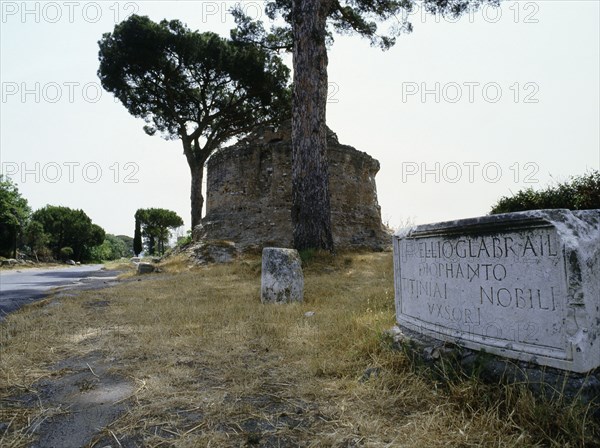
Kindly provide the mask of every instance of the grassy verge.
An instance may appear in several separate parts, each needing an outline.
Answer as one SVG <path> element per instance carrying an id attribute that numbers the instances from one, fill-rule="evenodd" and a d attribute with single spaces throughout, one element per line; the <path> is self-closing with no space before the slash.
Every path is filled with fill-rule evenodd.
<path id="1" fill-rule="evenodd" d="M 26 269 L 40 269 L 40 268 L 44 269 L 65 267 L 69 267 L 69 265 L 63 263 L 55 262 L 39 262 L 41 263 L 26 264 L 22 264 L 8 265 L 0 266 L 0 271 L 18 271 Z"/>
<path id="2" fill-rule="evenodd" d="M 282 306 L 260 305 L 260 258 L 250 258 L 232 264 L 189 269 L 184 261 L 171 261 L 165 272 L 104 290 L 81 292 L 75 297 L 64 297 L 54 306 L 32 306 L 9 317 L 0 328 L 0 397 L 7 402 L 21 393 L 34 390 L 40 378 L 62 374 L 49 368 L 60 360 L 100 353 L 115 374 L 129 378 L 137 390 L 129 402 L 130 411 L 105 430 L 107 436 L 137 441 L 145 446 L 231 446 L 390 447 L 484 446 L 505 447 L 542 446 L 599 446 L 600 429 L 584 407 L 552 405 L 535 400 L 524 388 L 484 385 L 469 377 L 440 382 L 421 369 L 413 367 L 405 356 L 388 348 L 382 333 L 394 324 L 393 276 L 391 253 L 328 256 L 313 254 L 305 260 L 305 303 Z M 42 403 L 33 407 L 3 406 L 0 421 L 10 424 L 0 442 L 1 446 L 24 446 L 31 438 L 31 426 L 49 412 Z"/>

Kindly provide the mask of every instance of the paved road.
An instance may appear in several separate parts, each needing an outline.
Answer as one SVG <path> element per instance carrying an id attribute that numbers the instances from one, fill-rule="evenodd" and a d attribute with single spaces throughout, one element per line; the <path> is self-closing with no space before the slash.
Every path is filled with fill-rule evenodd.
<path id="1" fill-rule="evenodd" d="M 107 282 L 115 279 L 119 272 L 102 270 L 103 265 L 84 265 L 61 268 L 44 269 L 39 268 L 5 271 L 0 271 L 0 321 L 8 313 L 16 310 L 22 306 L 44 297 L 54 288 L 64 286 L 87 288 L 101 286 Z"/>

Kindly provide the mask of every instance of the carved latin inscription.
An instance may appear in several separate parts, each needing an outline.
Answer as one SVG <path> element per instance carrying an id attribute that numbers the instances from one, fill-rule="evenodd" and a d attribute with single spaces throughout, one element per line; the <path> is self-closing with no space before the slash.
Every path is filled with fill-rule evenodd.
<path id="1" fill-rule="evenodd" d="M 467 347 L 521 360 L 578 372 L 587 372 L 600 367 L 600 210 L 571 211 L 567 210 L 537 210 L 419 226 L 394 235 L 394 267 L 397 321 L 399 325 L 419 334 L 457 343 Z"/>
<path id="2" fill-rule="evenodd" d="M 490 235 L 432 236 L 399 239 L 398 243 L 400 292 L 397 307 L 399 322 L 407 321 L 429 331 L 502 348 L 522 350 L 526 352 L 570 360 L 571 354 L 566 348 L 566 336 L 564 330 L 567 290 L 563 250 L 554 228 L 546 226 Z"/>

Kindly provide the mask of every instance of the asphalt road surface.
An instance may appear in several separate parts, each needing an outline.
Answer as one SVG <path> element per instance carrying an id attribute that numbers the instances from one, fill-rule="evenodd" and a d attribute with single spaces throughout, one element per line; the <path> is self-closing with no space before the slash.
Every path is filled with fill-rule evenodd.
<path id="1" fill-rule="evenodd" d="M 18 270 L 0 271 L 0 321 L 7 314 L 16 310 L 24 305 L 46 297 L 54 288 L 61 287 L 84 289 L 92 289 L 105 286 L 115 281 L 119 271 L 102 270 L 103 265 L 83 265 L 49 269 L 37 268 Z"/>

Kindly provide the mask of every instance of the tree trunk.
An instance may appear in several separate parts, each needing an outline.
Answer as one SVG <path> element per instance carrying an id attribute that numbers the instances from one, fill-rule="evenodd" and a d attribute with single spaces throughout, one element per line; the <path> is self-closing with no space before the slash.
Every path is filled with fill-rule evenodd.
<path id="1" fill-rule="evenodd" d="M 202 216 L 202 211 L 204 200 L 202 193 L 202 188 L 204 169 L 204 164 L 212 151 L 206 148 L 200 149 L 198 141 L 185 134 L 184 130 L 182 130 L 182 142 L 184 151 L 191 174 L 191 224 L 192 234 L 195 227 L 200 224 Z"/>
<path id="2" fill-rule="evenodd" d="M 148 240 L 148 251 L 150 255 L 155 255 L 155 240 L 153 235 L 149 235 Z"/>
<path id="3" fill-rule="evenodd" d="M 292 221 L 294 232 L 294 245 L 296 249 L 322 249 L 333 251 L 333 241 L 332 237 L 327 156 L 326 109 L 328 83 L 327 70 L 328 59 L 325 38 L 328 7 L 329 0 L 292 0 L 292 22 L 294 44 L 293 55 L 294 78 L 293 85 L 292 128 Z"/>
<path id="4" fill-rule="evenodd" d="M 12 248 L 12 258 L 16 259 L 17 257 L 17 245 L 18 229 L 16 226 L 14 229 L 14 234 Z"/>
<path id="5" fill-rule="evenodd" d="M 191 179 L 191 213 L 192 231 L 201 222 L 204 199 L 202 193 L 202 187 L 204 166 L 204 162 L 196 162 L 194 163 L 190 163 Z"/>

